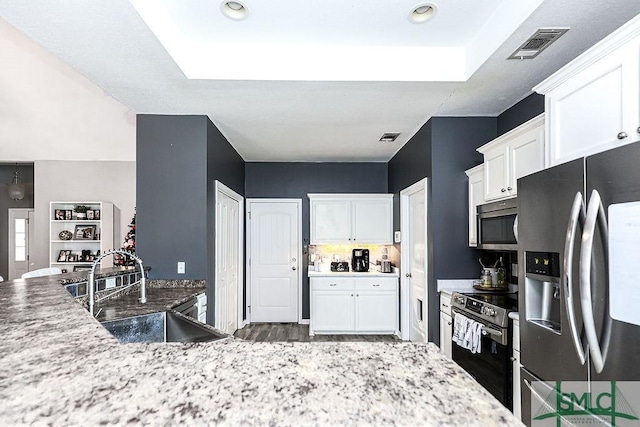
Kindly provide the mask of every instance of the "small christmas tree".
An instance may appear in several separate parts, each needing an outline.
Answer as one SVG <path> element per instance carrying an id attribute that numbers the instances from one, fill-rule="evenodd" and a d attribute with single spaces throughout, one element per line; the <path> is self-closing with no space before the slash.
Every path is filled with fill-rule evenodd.
<path id="1" fill-rule="evenodd" d="M 136 243 L 135 239 L 136 235 L 136 215 L 134 212 L 134 216 L 129 226 L 130 230 L 128 232 L 125 237 L 122 249 L 135 254 L 136 248 Z M 122 266 L 135 266 L 135 261 L 130 257 L 117 254 L 115 257 L 115 264 Z"/>

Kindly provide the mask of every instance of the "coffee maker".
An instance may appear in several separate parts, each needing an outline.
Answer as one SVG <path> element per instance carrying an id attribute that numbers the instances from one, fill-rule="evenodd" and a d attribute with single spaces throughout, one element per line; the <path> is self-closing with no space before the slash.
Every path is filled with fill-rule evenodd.
<path id="1" fill-rule="evenodd" d="M 352 249 L 352 271 L 357 272 L 367 272 L 369 269 L 369 249 Z"/>

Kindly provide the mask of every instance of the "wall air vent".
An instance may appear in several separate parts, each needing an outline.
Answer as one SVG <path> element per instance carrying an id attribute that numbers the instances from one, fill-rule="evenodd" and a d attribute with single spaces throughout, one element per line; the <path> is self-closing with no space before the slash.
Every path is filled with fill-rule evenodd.
<path id="1" fill-rule="evenodd" d="M 378 140 L 381 142 L 392 142 L 396 140 L 396 138 L 401 134 L 399 133 L 384 133 L 380 139 Z"/>
<path id="2" fill-rule="evenodd" d="M 565 33 L 570 29 L 568 28 L 540 28 L 516 50 L 513 54 L 508 57 L 508 59 L 533 59 Z"/>

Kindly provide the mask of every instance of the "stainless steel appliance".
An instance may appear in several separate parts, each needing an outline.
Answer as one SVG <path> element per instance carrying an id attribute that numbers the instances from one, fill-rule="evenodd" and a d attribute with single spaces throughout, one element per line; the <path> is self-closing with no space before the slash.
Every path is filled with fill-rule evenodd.
<path id="1" fill-rule="evenodd" d="M 640 381 L 640 272 L 640 143 L 634 143 L 612 150 L 557 166 L 518 180 L 518 207 L 520 227 L 520 305 L 522 420 L 529 425 L 549 398 L 553 401 L 561 392 L 562 381 L 578 381 L 584 385 L 584 392 L 598 386 L 595 382 L 626 381 Z M 575 405 L 589 403 L 581 391 L 575 391 Z"/>
<path id="2" fill-rule="evenodd" d="M 332 272 L 348 272 L 349 270 L 349 263 L 347 262 L 333 261 L 331 264 L 330 268 Z"/>
<path id="3" fill-rule="evenodd" d="M 387 273 L 391 273 L 392 271 L 391 261 L 389 260 L 381 260 L 380 267 L 380 272 Z"/>
<path id="4" fill-rule="evenodd" d="M 367 272 L 369 269 L 369 249 L 352 249 L 352 270 L 356 272 Z"/>
<path id="5" fill-rule="evenodd" d="M 510 358 L 512 353 L 512 343 L 511 328 L 507 313 L 518 310 L 518 303 L 517 294 L 475 293 L 468 294 L 460 293 L 453 293 L 451 300 L 451 314 L 455 323 L 455 316 L 461 314 L 482 324 L 481 353 L 473 353 L 452 342 L 452 358 L 494 396 L 508 408 L 512 410 L 512 363 Z"/>
<path id="6" fill-rule="evenodd" d="M 517 251 L 518 246 L 518 231 L 517 200 L 513 198 L 505 200 L 481 205 L 477 207 L 477 221 L 478 249 Z"/>

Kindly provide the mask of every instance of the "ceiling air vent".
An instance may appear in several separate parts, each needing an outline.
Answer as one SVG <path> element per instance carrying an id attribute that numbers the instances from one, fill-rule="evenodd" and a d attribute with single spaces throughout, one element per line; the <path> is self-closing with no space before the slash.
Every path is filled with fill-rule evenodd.
<path id="1" fill-rule="evenodd" d="M 384 133 L 380 139 L 378 140 L 381 142 L 392 142 L 396 140 L 396 138 L 401 134 L 399 133 Z"/>
<path id="2" fill-rule="evenodd" d="M 508 59 L 533 59 L 565 33 L 570 29 L 568 28 L 540 28 L 514 52 Z"/>

